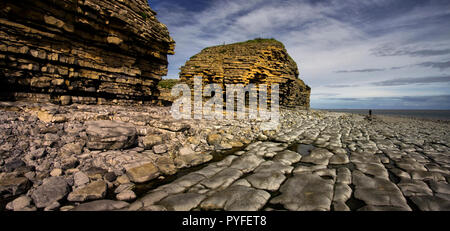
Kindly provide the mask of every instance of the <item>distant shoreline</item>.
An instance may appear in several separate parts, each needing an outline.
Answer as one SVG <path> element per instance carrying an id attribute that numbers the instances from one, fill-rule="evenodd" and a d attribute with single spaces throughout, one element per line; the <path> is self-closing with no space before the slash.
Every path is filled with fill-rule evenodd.
<path id="1" fill-rule="evenodd" d="M 450 122 L 450 110 L 406 110 L 384 109 L 372 109 L 372 113 L 374 117 L 391 117 L 409 119 L 424 120 L 428 121 L 443 122 Z M 313 109 L 320 111 L 337 112 L 354 114 L 365 115 L 369 115 L 369 109 Z"/>

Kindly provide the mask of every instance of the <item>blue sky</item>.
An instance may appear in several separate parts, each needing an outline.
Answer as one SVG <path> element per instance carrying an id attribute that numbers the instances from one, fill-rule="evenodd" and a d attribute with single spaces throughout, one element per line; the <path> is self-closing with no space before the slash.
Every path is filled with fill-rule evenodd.
<path id="1" fill-rule="evenodd" d="M 150 0 L 149 5 L 158 13 L 157 18 L 167 26 L 176 43 L 176 54 L 169 57 L 169 72 L 167 78 L 177 78 L 180 68 L 189 58 L 206 47 L 226 43 L 232 43 L 252 39 L 257 37 L 274 38 L 284 43 L 289 53 L 298 64 L 301 78 L 312 88 L 311 103 L 312 108 L 350 108 L 395 109 L 450 109 L 450 0 L 335 0 L 190 0 Z"/>

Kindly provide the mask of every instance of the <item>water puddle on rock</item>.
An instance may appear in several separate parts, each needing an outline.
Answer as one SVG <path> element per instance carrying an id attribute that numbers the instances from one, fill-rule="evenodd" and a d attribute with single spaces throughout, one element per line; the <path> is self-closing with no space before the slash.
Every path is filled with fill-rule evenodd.
<path id="1" fill-rule="evenodd" d="M 294 144 L 288 148 L 289 150 L 294 151 L 298 153 L 303 156 L 307 156 L 310 155 L 311 151 L 311 150 L 315 148 L 315 146 L 311 144 Z"/>
<path id="2" fill-rule="evenodd" d="M 236 152 L 244 150 L 246 146 L 243 147 L 230 149 L 231 150 L 216 151 L 212 152 L 213 159 L 208 162 L 192 167 L 180 169 L 178 171 L 176 174 L 170 176 L 166 176 L 162 179 L 156 179 L 146 183 L 140 184 L 136 184 L 134 191 L 138 199 L 139 198 L 145 195 L 150 191 L 158 187 L 172 182 L 181 177 L 193 172 L 200 170 L 205 167 L 212 163 L 218 162 L 222 160 L 228 156 L 233 154 Z"/>

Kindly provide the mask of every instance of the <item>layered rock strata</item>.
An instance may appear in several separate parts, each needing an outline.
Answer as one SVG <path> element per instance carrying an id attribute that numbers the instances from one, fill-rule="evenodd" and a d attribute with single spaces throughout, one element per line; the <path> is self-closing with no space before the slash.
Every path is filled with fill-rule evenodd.
<path id="1" fill-rule="evenodd" d="M 279 84 L 280 104 L 289 107 L 296 107 L 309 108 L 310 94 L 311 89 L 299 77 L 299 73 L 297 65 L 294 60 L 290 57 L 282 43 L 272 39 L 258 39 L 245 42 L 227 45 L 206 48 L 196 55 L 190 58 L 181 69 L 180 76 L 180 80 L 193 86 L 195 77 L 202 77 L 203 84 L 218 83 L 226 93 L 225 84 L 242 84 L 246 86 L 249 84 L 267 84 L 269 87 L 273 84 Z M 270 87 L 267 95 L 270 97 Z"/>
<path id="2" fill-rule="evenodd" d="M 47 101 L 64 104 L 75 103 L 123 103 L 150 102 L 158 96 L 157 84 L 167 72 L 167 55 L 174 53 L 174 43 L 165 25 L 156 20 L 156 13 L 150 8 L 146 0 L 62 0 L 58 1 L 44 0 L 25 0 L 19 1 L 5 0 L 0 3 L 0 75 L 2 98 Z"/>

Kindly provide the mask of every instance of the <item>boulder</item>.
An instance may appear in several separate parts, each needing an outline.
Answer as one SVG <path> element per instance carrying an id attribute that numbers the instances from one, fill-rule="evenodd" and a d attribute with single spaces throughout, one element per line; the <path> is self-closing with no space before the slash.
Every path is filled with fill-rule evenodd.
<path id="1" fill-rule="evenodd" d="M 150 149 L 154 146 L 162 143 L 163 141 L 162 137 L 160 135 L 156 135 L 152 134 L 150 135 L 146 135 L 148 136 L 143 137 L 142 142 L 145 149 Z"/>
<path id="2" fill-rule="evenodd" d="M 32 192 L 31 196 L 37 208 L 44 208 L 51 205 L 52 203 L 57 202 L 65 197 L 69 191 L 68 185 L 66 181 L 63 177 L 52 177 L 44 179 L 43 184 L 39 186 Z"/>
<path id="3" fill-rule="evenodd" d="M 161 144 L 153 146 L 153 148 L 152 149 L 155 154 L 161 154 L 166 153 L 168 149 L 166 145 L 164 144 Z"/>
<path id="4" fill-rule="evenodd" d="M 107 184 L 103 181 L 95 181 L 83 187 L 75 189 L 74 191 L 69 194 L 67 199 L 70 201 L 77 202 L 83 202 L 88 200 L 92 200 L 101 199 L 105 197 L 107 189 Z"/>
<path id="5" fill-rule="evenodd" d="M 132 125 L 124 122 L 118 121 L 101 120 L 99 121 L 88 121 L 86 130 L 88 137 L 87 147 L 92 150 L 113 150 L 124 149 L 129 147 L 135 144 L 137 139 L 137 133 L 136 128 Z"/>
<path id="6" fill-rule="evenodd" d="M 26 192 L 31 186 L 30 182 L 27 178 L 23 177 L 17 177 L 12 174 L 8 174 L 0 179 L 0 195 L 3 197 L 9 197 L 17 195 L 19 195 Z"/>
<path id="7" fill-rule="evenodd" d="M 81 172 L 78 172 L 73 175 L 74 179 L 74 186 L 78 187 L 89 183 L 89 178 L 85 173 L 80 171 Z"/>
<path id="8" fill-rule="evenodd" d="M 137 196 L 136 195 L 132 190 L 125 190 L 116 195 L 117 200 L 124 201 L 130 201 L 136 199 Z"/>
<path id="9" fill-rule="evenodd" d="M 135 183 L 143 183 L 148 181 L 154 179 L 160 175 L 160 173 L 157 167 L 152 163 L 148 162 L 149 163 L 144 163 L 127 169 L 126 172 L 131 181 Z"/>
<path id="10" fill-rule="evenodd" d="M 26 211 L 31 209 L 30 205 L 32 200 L 27 196 L 24 195 L 17 198 L 11 202 L 7 204 L 6 209 L 16 211 Z"/>
<path id="11" fill-rule="evenodd" d="M 290 178 L 280 188 L 281 195 L 274 198 L 269 202 L 273 204 L 282 204 L 287 209 L 293 211 L 330 211 L 333 197 L 333 180 L 326 180 L 315 174 L 304 172 L 306 173 L 301 173 Z"/>

